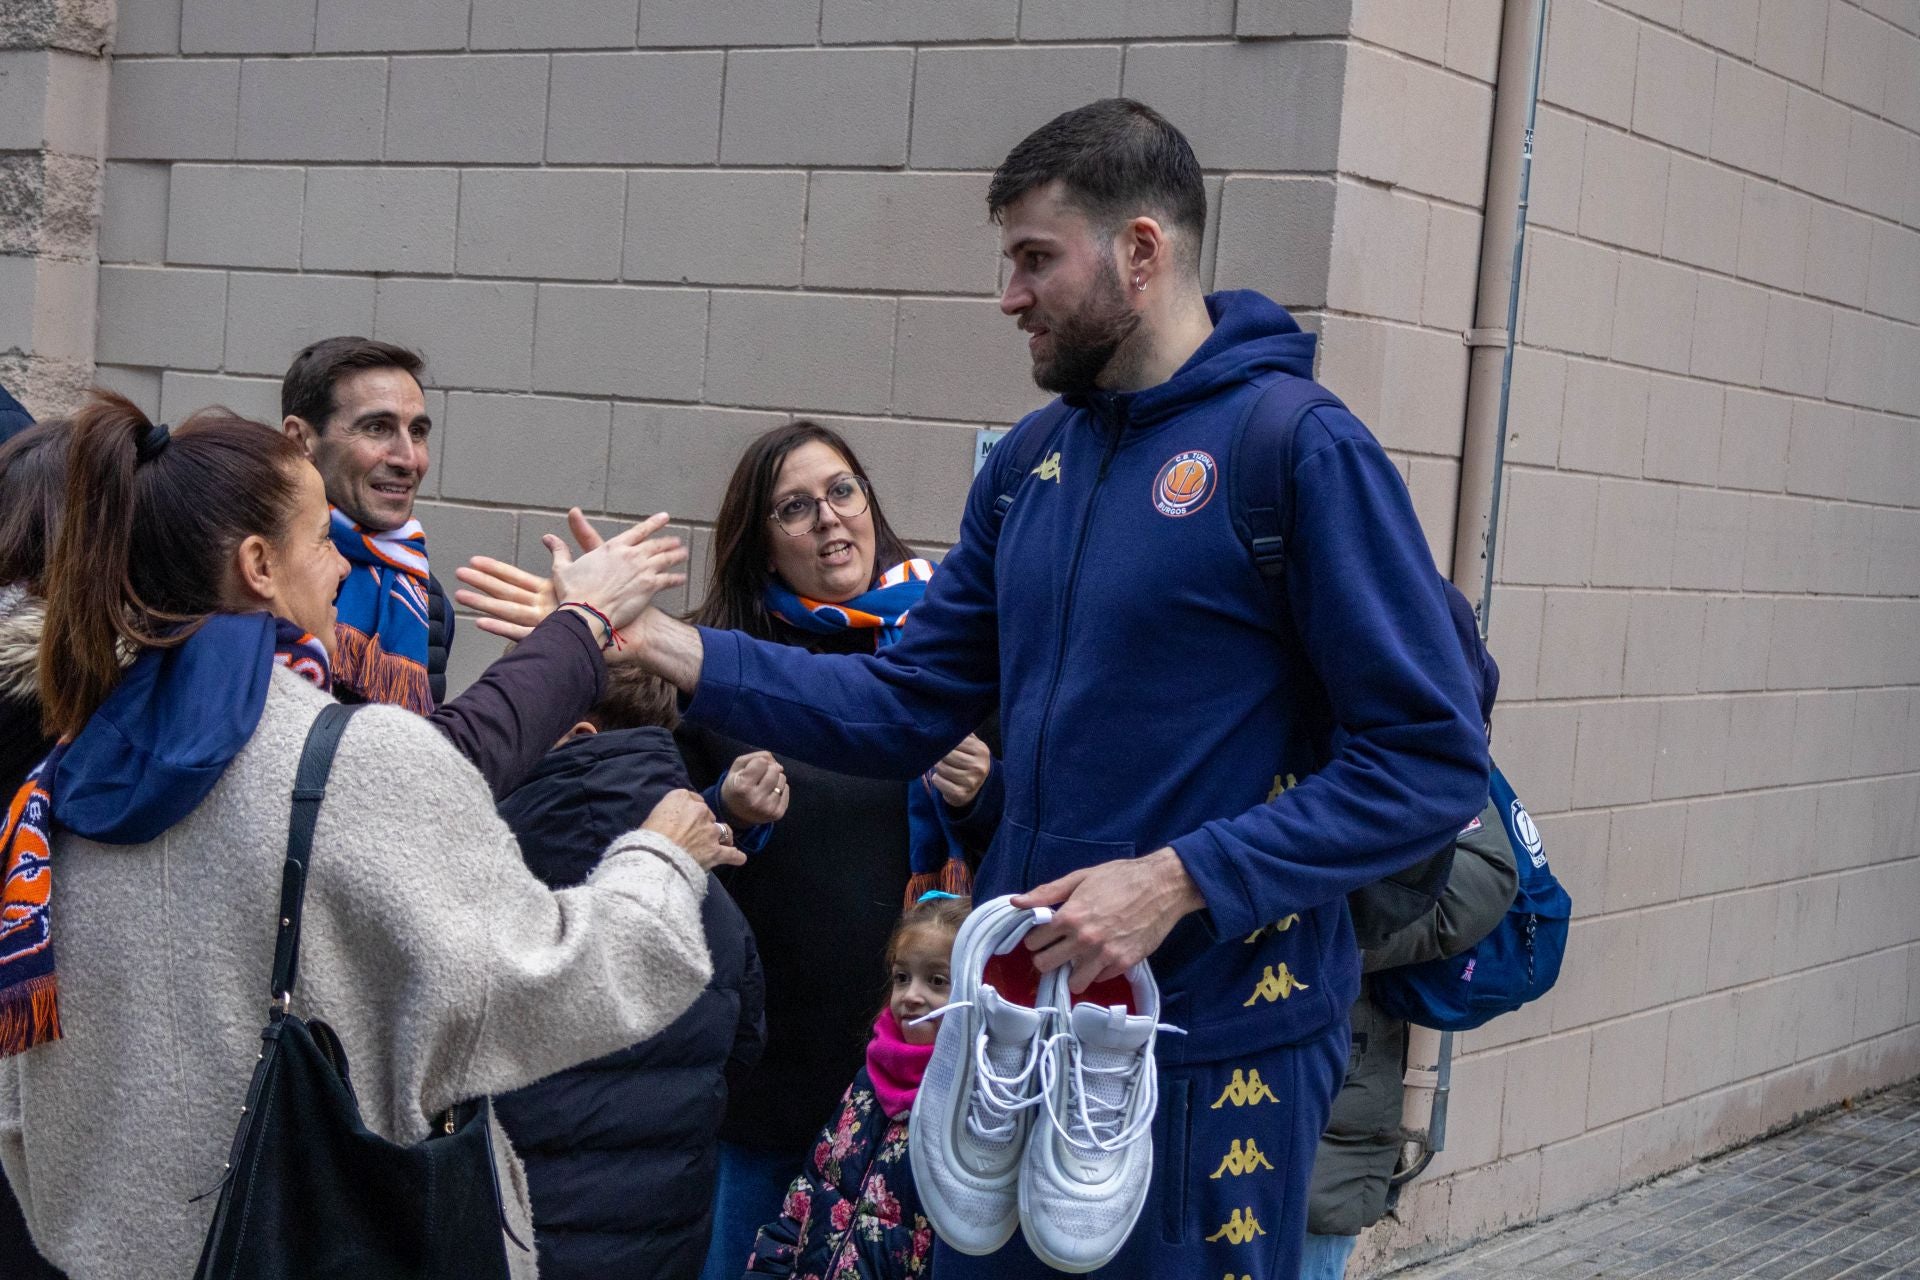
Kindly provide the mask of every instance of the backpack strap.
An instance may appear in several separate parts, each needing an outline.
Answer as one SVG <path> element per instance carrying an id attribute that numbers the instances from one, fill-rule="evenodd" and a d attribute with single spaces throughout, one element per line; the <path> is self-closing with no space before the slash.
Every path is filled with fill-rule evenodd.
<path id="1" fill-rule="evenodd" d="M 1284 598 L 1284 569 L 1292 532 L 1293 462 L 1299 425 L 1308 412 L 1322 406 L 1344 407 L 1342 402 L 1311 379 L 1281 374 L 1258 395 L 1238 426 L 1231 446 L 1230 469 L 1234 526 L 1279 605 L 1282 617 L 1288 616 Z"/>
<path id="2" fill-rule="evenodd" d="M 364 703 L 353 706 L 330 703 L 320 711 L 308 732 L 296 771 L 292 793 L 292 811 L 283 874 L 270 999 L 273 1003 L 271 1018 L 277 1021 L 287 1013 L 297 976 L 304 889 L 317 817 L 340 739 L 352 714 Z"/>
<path id="3" fill-rule="evenodd" d="M 994 503 L 992 523 L 996 535 L 1012 505 L 1019 489 L 1042 459 L 1059 434 L 1072 410 L 1062 398 L 1056 398 L 1010 434 L 995 450 L 988 465 L 1000 464 L 997 474 L 1001 477 L 1001 489 Z M 1010 462 L 997 457 L 1002 450 L 1007 450 Z"/>

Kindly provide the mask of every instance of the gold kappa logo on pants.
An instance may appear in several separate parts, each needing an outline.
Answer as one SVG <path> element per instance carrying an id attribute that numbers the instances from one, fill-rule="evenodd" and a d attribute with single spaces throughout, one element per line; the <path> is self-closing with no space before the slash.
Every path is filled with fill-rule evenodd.
<path id="1" fill-rule="evenodd" d="M 1235 1069 L 1229 1082 L 1216 1102 L 1209 1109 L 1220 1109 L 1230 1101 L 1235 1107 L 1254 1105 L 1264 1101 L 1277 1103 L 1279 1099 L 1263 1081 L 1257 1069 L 1245 1072 L 1240 1069 Z"/>
<path id="2" fill-rule="evenodd" d="M 1278 921 L 1263 926 L 1245 939 L 1246 944 L 1255 944 L 1268 937 L 1288 931 L 1300 918 L 1299 913 L 1293 913 Z"/>
<path id="3" fill-rule="evenodd" d="M 1243 1007 L 1251 1007 L 1264 998 L 1269 1002 L 1288 999 L 1297 990 L 1307 990 L 1311 987 L 1293 975 L 1286 964 L 1283 962 L 1277 966 L 1266 966 L 1260 980 L 1247 1000 L 1243 1003 Z"/>
<path id="4" fill-rule="evenodd" d="M 1259 1236 L 1267 1234 L 1257 1220 L 1249 1207 L 1245 1210 L 1234 1209 L 1228 1221 L 1212 1235 L 1205 1237 L 1206 1242 L 1216 1242 L 1223 1239 L 1234 1245 L 1244 1244 Z"/>
<path id="5" fill-rule="evenodd" d="M 1229 1151 L 1223 1158 L 1218 1168 L 1210 1176 L 1211 1181 L 1219 1179 L 1224 1175 L 1230 1174 L 1236 1177 L 1262 1169 L 1273 1171 L 1274 1167 L 1259 1149 L 1253 1139 L 1249 1138 L 1242 1144 L 1241 1140 L 1234 1140 Z"/>

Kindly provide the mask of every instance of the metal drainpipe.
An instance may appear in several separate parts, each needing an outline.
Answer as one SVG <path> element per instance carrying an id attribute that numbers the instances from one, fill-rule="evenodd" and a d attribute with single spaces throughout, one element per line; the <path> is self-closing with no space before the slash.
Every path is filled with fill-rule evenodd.
<path id="1" fill-rule="evenodd" d="M 1496 100 L 1490 140 L 1487 191 L 1473 329 L 1464 338 L 1471 352 L 1452 578 L 1474 601 L 1482 637 L 1488 635 L 1526 224 L 1548 0 L 1507 0 L 1502 21 L 1502 39 L 1496 78 Z M 1395 1182 L 1415 1178 L 1444 1147 L 1453 1035 L 1410 1026 L 1404 1119 L 1423 1153 Z M 1525 98 L 1503 91 L 1525 75 Z M 1515 211 L 1511 223 L 1497 214 L 1508 207 Z"/>

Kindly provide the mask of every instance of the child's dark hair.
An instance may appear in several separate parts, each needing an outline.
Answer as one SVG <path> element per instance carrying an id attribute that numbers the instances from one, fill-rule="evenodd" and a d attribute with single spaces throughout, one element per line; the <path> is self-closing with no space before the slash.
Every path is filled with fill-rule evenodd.
<path id="1" fill-rule="evenodd" d="M 587 713 L 586 718 L 601 732 L 654 726 L 670 730 L 677 727 L 679 720 L 676 692 L 666 681 L 643 672 L 630 663 L 610 667 L 603 696 Z"/>
<path id="2" fill-rule="evenodd" d="M 889 937 L 885 952 L 885 963 L 890 974 L 895 963 L 900 942 L 906 933 L 917 927 L 932 926 L 943 928 L 952 933 L 956 933 L 972 909 L 971 898 L 948 896 L 926 896 L 905 908 Z"/>

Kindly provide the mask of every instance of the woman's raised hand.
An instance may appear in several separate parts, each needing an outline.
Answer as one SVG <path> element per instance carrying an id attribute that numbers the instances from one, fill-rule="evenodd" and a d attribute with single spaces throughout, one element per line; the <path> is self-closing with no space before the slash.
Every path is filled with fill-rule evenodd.
<path id="1" fill-rule="evenodd" d="M 951 807 L 962 808 L 971 803 L 987 780 L 992 766 L 991 751 L 978 736 L 969 735 L 934 767 L 931 773 L 931 783 Z"/>
<path id="2" fill-rule="evenodd" d="M 720 865 L 742 865 L 747 859 L 731 844 L 731 833 L 723 823 L 718 822 L 702 798 L 691 790 L 677 789 L 668 793 L 659 801 L 643 823 L 641 829 L 651 831 L 673 842 L 706 871 Z"/>
<path id="3" fill-rule="evenodd" d="M 721 799 L 728 816 L 744 828 L 777 821 L 786 814 L 790 798 L 784 768 L 770 752 L 762 750 L 743 755 L 732 762 L 721 788 Z"/>
<path id="4" fill-rule="evenodd" d="M 455 592 L 456 602 L 481 614 L 476 624 L 484 631 L 513 640 L 522 639 L 563 600 L 584 602 L 608 616 L 617 629 L 634 621 L 654 594 L 685 582 L 685 574 L 671 571 L 688 556 L 677 538 L 651 538 L 668 521 L 665 512 L 650 517 L 604 542 L 577 507 L 569 512 L 570 531 L 583 553 L 576 561 L 560 539 L 548 534 L 542 541 L 554 554 L 554 575 L 546 579 L 506 562 L 478 555 L 455 572 L 463 587 Z"/>

